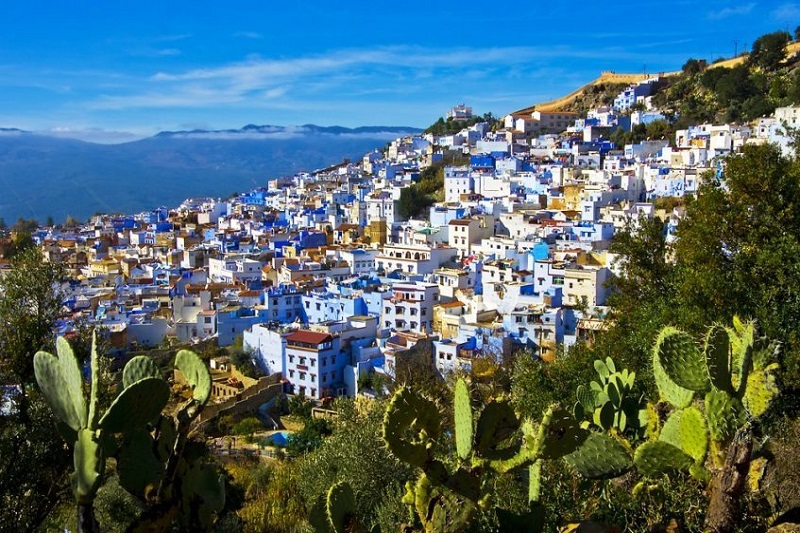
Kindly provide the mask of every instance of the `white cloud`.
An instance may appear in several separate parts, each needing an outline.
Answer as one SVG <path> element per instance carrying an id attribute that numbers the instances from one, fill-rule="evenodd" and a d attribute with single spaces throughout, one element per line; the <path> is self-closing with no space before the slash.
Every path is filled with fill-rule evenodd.
<path id="1" fill-rule="evenodd" d="M 35 133 L 48 136 L 81 140 L 83 141 L 101 144 L 116 144 L 138 140 L 150 135 L 150 133 L 113 130 L 92 127 L 86 128 L 78 128 L 63 126 L 55 126 L 48 129 L 37 131 Z"/>
<path id="2" fill-rule="evenodd" d="M 794 23 L 800 20 L 800 4 L 794 3 L 785 3 L 770 12 L 772 18 L 777 21 L 781 22 Z"/>
<path id="3" fill-rule="evenodd" d="M 260 33 L 252 31 L 239 31 L 234 34 L 235 37 L 258 40 L 263 38 L 263 35 Z"/>
<path id="4" fill-rule="evenodd" d="M 751 3 L 739 5 L 734 7 L 727 7 L 717 11 L 708 12 L 708 18 L 714 20 L 719 20 L 735 16 L 745 15 L 751 12 L 755 6 L 755 2 L 751 2 Z"/>

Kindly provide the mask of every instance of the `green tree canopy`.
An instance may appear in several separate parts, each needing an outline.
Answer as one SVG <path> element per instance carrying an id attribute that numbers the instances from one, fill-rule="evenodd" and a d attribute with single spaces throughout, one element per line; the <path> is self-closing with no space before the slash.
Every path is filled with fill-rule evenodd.
<path id="1" fill-rule="evenodd" d="M 788 32 L 782 31 L 770 33 L 761 36 L 754 41 L 749 59 L 749 63 L 766 71 L 773 71 L 785 57 L 786 51 L 786 46 L 791 40 L 791 36 Z"/>

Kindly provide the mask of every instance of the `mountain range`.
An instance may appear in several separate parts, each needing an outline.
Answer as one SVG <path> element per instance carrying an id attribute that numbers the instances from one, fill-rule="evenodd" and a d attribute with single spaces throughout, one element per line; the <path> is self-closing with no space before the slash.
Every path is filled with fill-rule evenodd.
<path id="1" fill-rule="evenodd" d="M 268 179 L 321 168 L 340 162 L 345 158 L 356 159 L 398 137 L 421 132 L 418 128 L 372 126 L 352 128 L 309 125 L 295 126 L 247 125 L 240 129 L 214 130 L 167 131 L 145 139 L 119 144 L 99 144 L 29 132 L 12 128 L 0 128 L 0 217 L 10 225 L 20 217 L 37 219 L 41 224 L 51 215 L 56 222 L 63 222 L 68 215 L 83 220 L 96 213 L 134 213 L 163 205 L 174 206 L 189 197 L 223 197 L 264 185 Z"/>

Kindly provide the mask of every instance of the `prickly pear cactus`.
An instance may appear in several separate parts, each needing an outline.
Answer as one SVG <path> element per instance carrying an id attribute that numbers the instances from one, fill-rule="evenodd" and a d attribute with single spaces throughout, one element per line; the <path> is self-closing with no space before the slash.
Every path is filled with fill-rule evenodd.
<path id="1" fill-rule="evenodd" d="M 350 524 L 354 518 L 356 505 L 353 491 L 350 485 L 345 482 L 339 482 L 331 487 L 328 492 L 326 503 L 326 511 L 329 525 L 335 533 L 343 533 L 351 531 Z"/>
<path id="2" fill-rule="evenodd" d="M 656 342 L 655 352 L 662 367 L 671 380 L 682 388 L 698 392 L 706 392 L 711 387 L 705 357 L 690 335 L 672 327 L 665 327 L 660 334 Z"/>
<path id="3" fill-rule="evenodd" d="M 408 386 L 398 390 L 392 398 L 385 413 L 383 425 L 383 437 L 392 453 L 400 460 L 419 468 L 423 468 L 432 457 L 433 439 L 438 438 L 440 431 L 440 418 L 439 413 L 434 403 L 414 392 Z"/>
<path id="4" fill-rule="evenodd" d="M 779 392 L 774 373 L 778 365 L 770 365 L 765 369 L 754 370 L 747 376 L 746 387 L 743 397 L 743 403 L 749 414 L 754 417 L 760 416 L 767 410 L 773 399 L 777 396 Z"/>
<path id="5" fill-rule="evenodd" d="M 578 448 L 563 458 L 574 469 L 585 477 L 593 479 L 601 479 L 618 477 L 632 468 L 633 464 L 631 456 L 625 446 L 608 434 L 591 432 Z"/>
<path id="6" fill-rule="evenodd" d="M 592 381 L 588 388 L 582 385 L 577 388 L 576 395 L 578 400 L 573 409 L 573 414 L 576 419 L 585 419 L 590 413 L 592 422 L 597 426 L 607 431 L 613 428 L 620 432 L 629 430 L 642 437 L 647 429 L 647 419 L 648 415 L 642 399 L 637 400 L 632 396 L 635 379 L 635 372 L 630 372 L 626 369 L 617 372 L 616 365 L 610 357 L 605 360 L 594 360 L 594 367 L 601 381 Z"/>
<path id="7" fill-rule="evenodd" d="M 707 368 L 711 384 L 718 389 L 730 393 L 734 392 L 732 380 L 732 365 L 730 339 L 729 333 L 727 329 L 718 325 L 710 327 L 706 336 L 705 343 L 705 355 Z"/>
<path id="8" fill-rule="evenodd" d="M 660 441 L 650 441 L 645 443 L 637 448 L 634 457 L 634 463 L 639 471 L 645 475 L 650 476 L 655 476 L 673 471 L 688 470 L 693 463 L 692 457 L 687 454 L 677 447 L 666 442 Z"/>
<path id="9" fill-rule="evenodd" d="M 454 406 L 455 435 L 457 454 L 462 460 L 466 460 L 470 455 L 472 451 L 473 435 L 473 420 L 469 389 L 467 384 L 463 379 L 459 379 L 456 383 L 455 387 Z"/>
<path id="10" fill-rule="evenodd" d="M 163 378 L 161 372 L 151 357 L 142 355 L 131 358 L 123 369 L 123 386 L 126 388 L 136 382 L 146 378 Z"/>

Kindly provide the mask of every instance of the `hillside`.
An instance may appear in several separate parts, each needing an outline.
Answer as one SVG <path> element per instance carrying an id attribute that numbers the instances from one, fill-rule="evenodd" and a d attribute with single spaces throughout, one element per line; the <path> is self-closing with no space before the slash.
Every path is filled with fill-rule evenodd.
<path id="1" fill-rule="evenodd" d="M 693 123 L 710 122 L 747 122 L 772 113 L 776 107 L 800 103 L 800 72 L 797 68 L 800 54 L 800 42 L 789 42 L 790 36 L 784 32 L 776 32 L 757 39 L 751 52 L 727 59 L 721 59 L 709 64 L 708 60 L 688 58 L 681 71 L 659 73 L 654 104 L 672 118 L 677 127 L 684 127 Z M 515 115 L 528 115 L 534 111 L 574 111 L 582 114 L 596 107 L 609 104 L 618 93 L 628 85 L 653 76 L 641 74 L 621 74 L 605 70 L 600 76 L 566 95 L 549 101 L 537 103 L 511 113 Z"/>
<path id="2" fill-rule="evenodd" d="M 357 158 L 399 136 L 419 132 L 413 128 L 380 127 L 348 128 L 311 126 L 290 127 L 249 125 L 239 130 L 163 132 L 153 137 L 134 142 L 114 145 L 101 145 L 75 140 L 42 136 L 17 130 L 5 130 L 0 135 L 0 217 L 9 223 L 20 217 L 43 220 L 50 216 L 61 222 L 69 215 L 82 220 L 97 212 L 135 212 L 163 205 L 175 205 L 190 196 L 225 196 L 265 184 L 269 178 L 317 169 L 342 161 L 344 157 Z"/>

